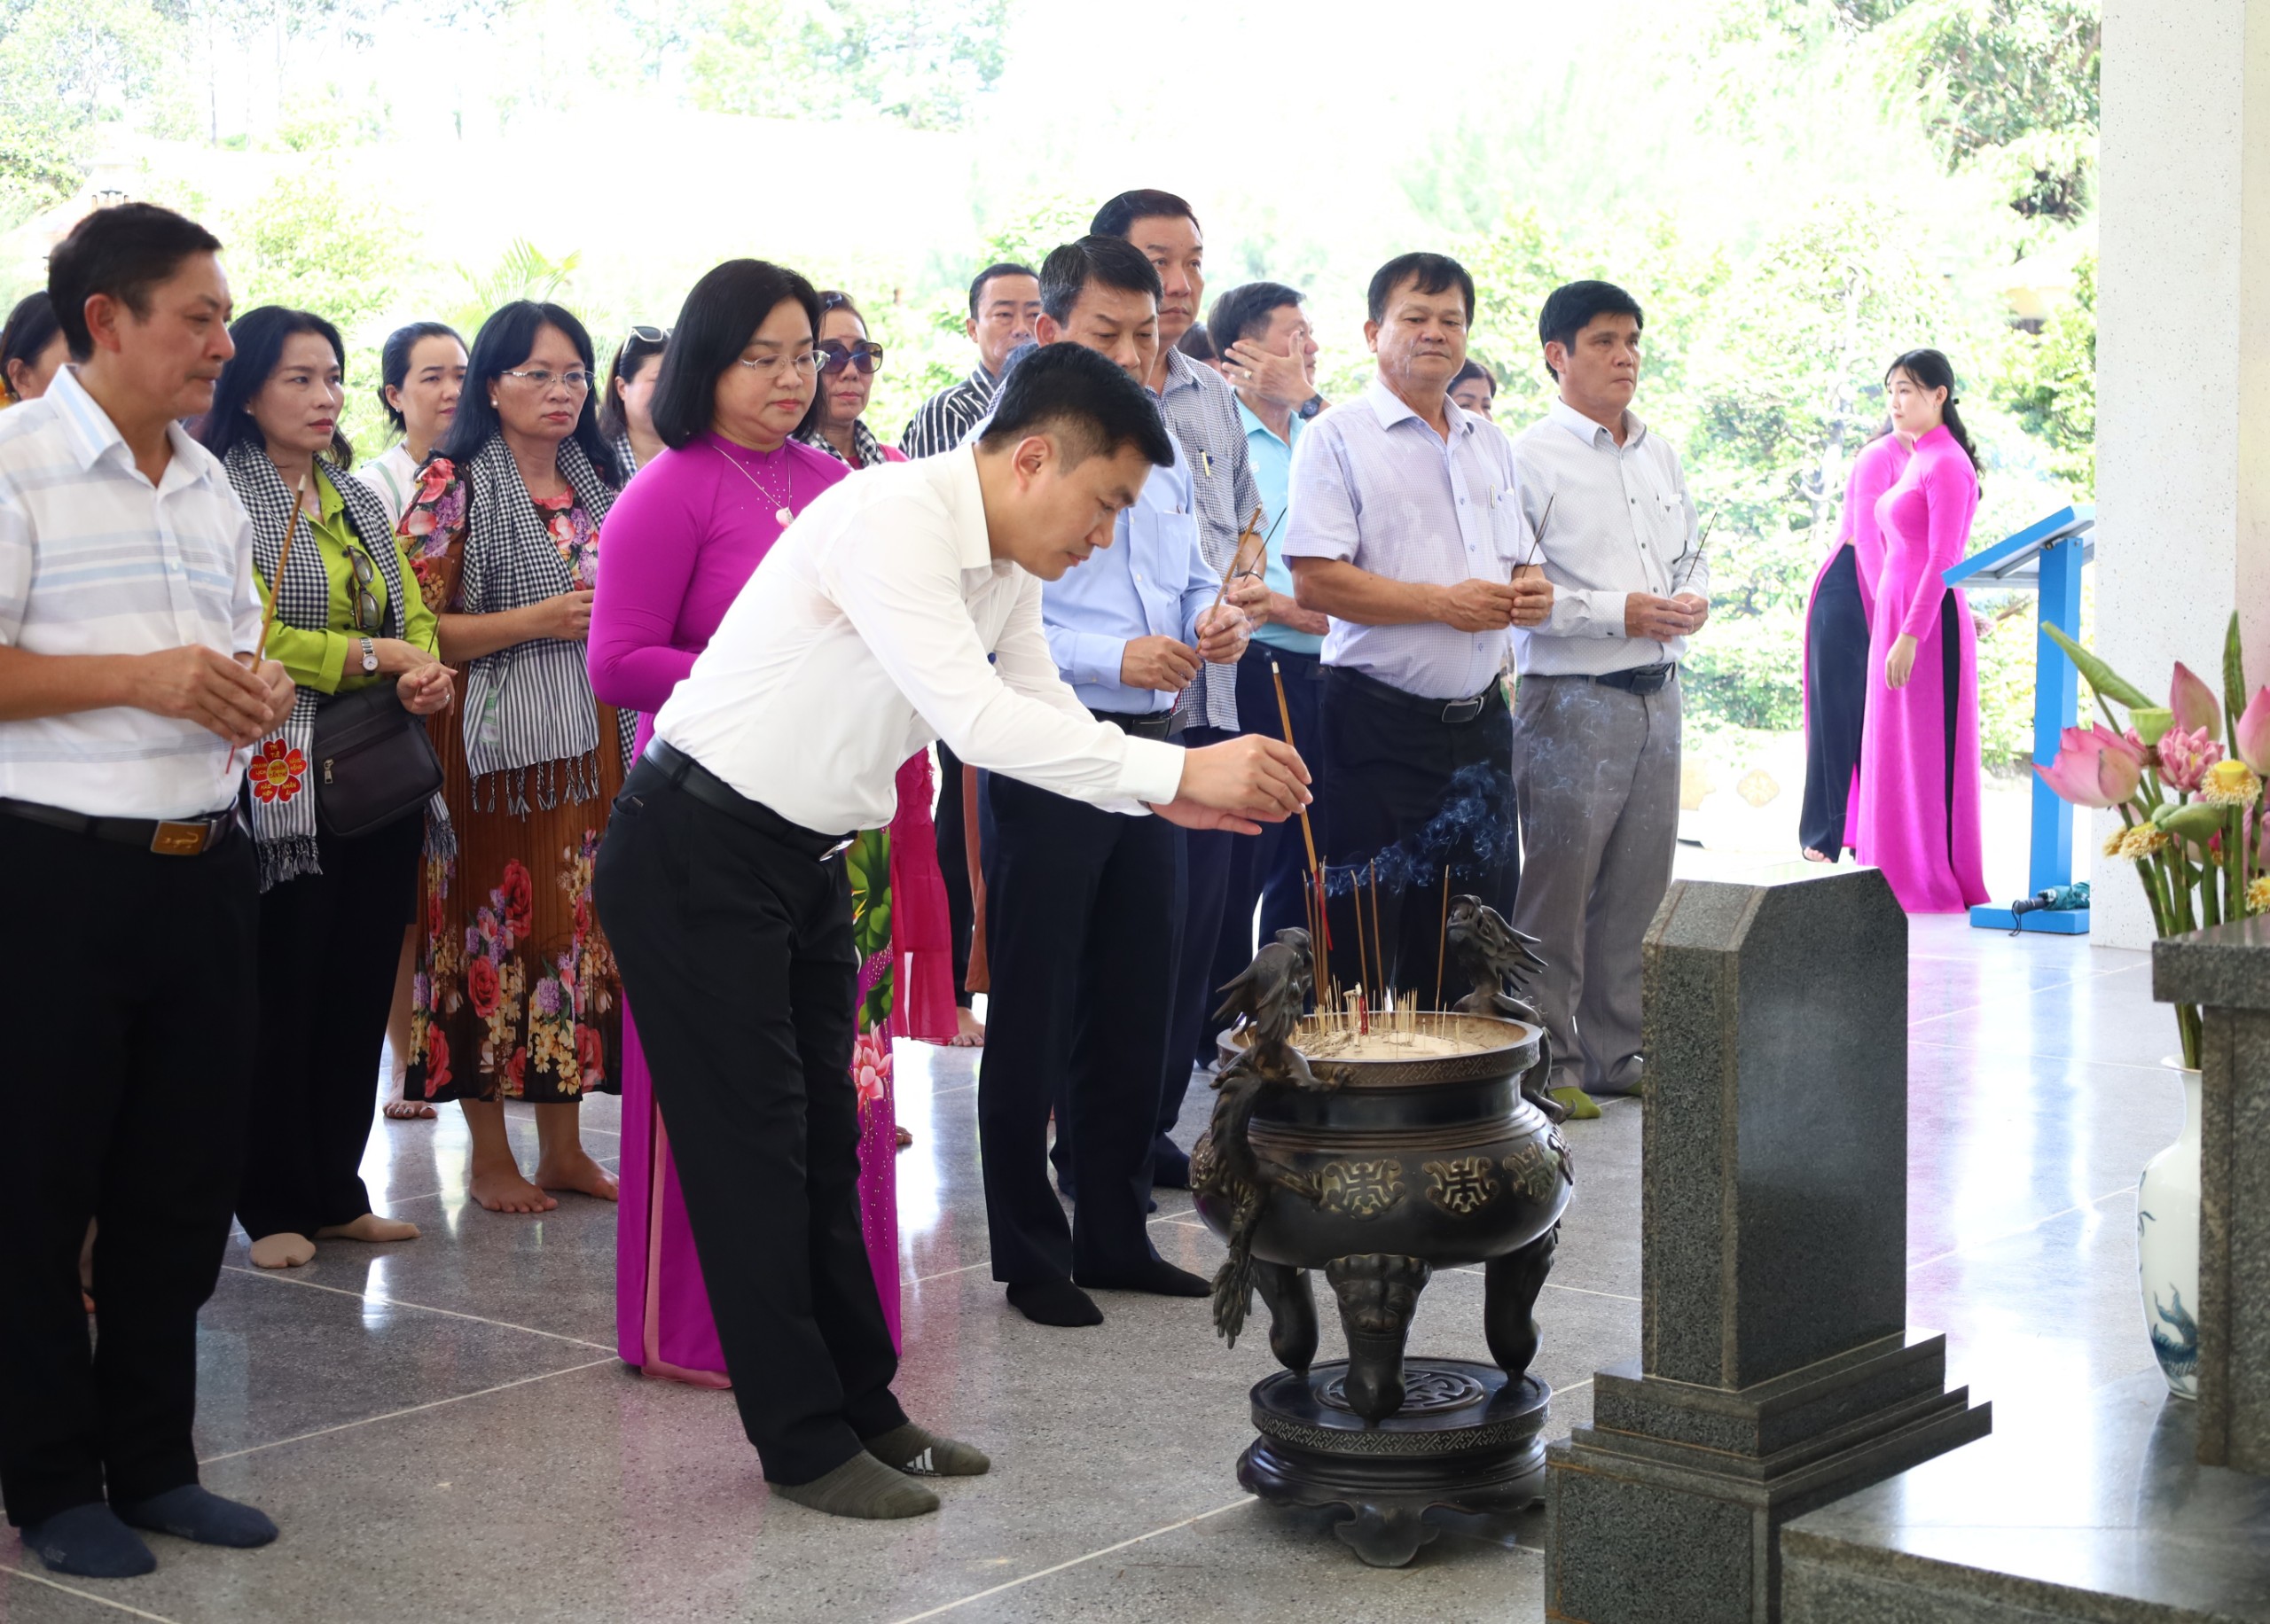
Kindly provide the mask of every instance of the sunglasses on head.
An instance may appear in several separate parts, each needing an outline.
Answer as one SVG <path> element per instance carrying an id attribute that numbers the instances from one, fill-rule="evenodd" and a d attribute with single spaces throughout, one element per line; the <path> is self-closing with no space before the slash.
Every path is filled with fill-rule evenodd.
<path id="1" fill-rule="evenodd" d="M 849 345 L 839 340 L 824 340 L 817 347 L 821 355 L 821 370 L 825 372 L 836 372 L 856 365 L 862 373 L 871 375 L 879 370 L 884 353 L 882 346 L 864 340 Z"/>
<path id="2" fill-rule="evenodd" d="M 658 346 L 665 344 L 670 334 L 670 329 L 647 324 L 634 324 L 628 331 L 626 342 L 634 341 Z"/>

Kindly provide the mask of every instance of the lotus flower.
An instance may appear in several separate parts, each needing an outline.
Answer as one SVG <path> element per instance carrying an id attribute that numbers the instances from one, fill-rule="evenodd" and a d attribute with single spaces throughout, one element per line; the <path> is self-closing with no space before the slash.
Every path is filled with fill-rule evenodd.
<path id="1" fill-rule="evenodd" d="M 2047 769 L 2036 763 L 2034 770 L 2059 798 L 2073 804 L 2108 808 L 2127 800 L 2136 793 L 2141 781 L 2142 757 L 2133 746 L 2101 724 L 2093 723 L 2090 729 L 2065 728 L 2056 758 Z"/>
<path id="2" fill-rule="evenodd" d="M 2270 687 L 2258 689 L 2236 723 L 2235 742 L 2238 757 L 2258 775 L 2270 775 Z"/>
<path id="3" fill-rule="evenodd" d="M 2169 707 L 2175 718 L 2174 728 L 2188 732 L 2206 732 L 2210 737 L 2220 730 L 2220 709 L 2211 689 L 2180 661 L 2173 667 Z"/>
<path id="4" fill-rule="evenodd" d="M 2212 739 L 2210 729 L 2203 726 L 2187 732 L 2180 722 L 2163 737 L 2156 746 L 2161 775 L 2171 785 L 2183 792 L 2197 791 L 2208 769 L 2222 758 L 2221 746 Z"/>
<path id="5" fill-rule="evenodd" d="M 2131 736 L 2147 748 L 2154 746 L 2173 723 L 2174 716 L 2171 710 L 2155 707 L 2131 708 L 2129 717 Z"/>

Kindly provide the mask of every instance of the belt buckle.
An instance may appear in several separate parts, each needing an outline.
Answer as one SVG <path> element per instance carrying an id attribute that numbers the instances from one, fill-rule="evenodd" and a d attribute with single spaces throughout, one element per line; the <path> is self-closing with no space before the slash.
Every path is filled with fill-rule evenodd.
<path id="1" fill-rule="evenodd" d="M 843 855 L 854 845 L 857 836 L 852 836 L 840 840 L 818 855 L 815 861 L 824 863 Z"/>
<path id="2" fill-rule="evenodd" d="M 209 824 L 160 821 L 156 824 L 149 849 L 153 854 L 165 855 L 200 855 L 207 847 L 213 826 Z"/>
<path id="3" fill-rule="evenodd" d="M 1484 705 L 1484 696 L 1476 696 L 1448 702 L 1443 707 L 1440 719 L 1444 722 L 1461 723 L 1472 721 L 1479 715 Z"/>

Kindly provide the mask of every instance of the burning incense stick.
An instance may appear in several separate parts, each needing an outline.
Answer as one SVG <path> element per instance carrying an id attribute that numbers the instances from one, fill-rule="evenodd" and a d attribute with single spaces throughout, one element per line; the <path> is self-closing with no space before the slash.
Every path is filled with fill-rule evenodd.
<path id="1" fill-rule="evenodd" d="M 1246 527 L 1241 530 L 1230 558 L 1226 561 L 1213 607 L 1219 608 L 1225 601 L 1229 585 L 1241 575 L 1260 574 L 1266 553 L 1267 537 L 1260 534 L 1258 528 L 1265 510 L 1257 505 Z"/>
<path id="2" fill-rule="evenodd" d="M 1388 978 L 1384 949 L 1385 945 L 1377 906 L 1378 897 L 1376 863 L 1374 858 L 1370 863 L 1370 889 L 1373 932 L 1372 936 L 1374 960 L 1378 969 L 1377 984 L 1384 994 L 1388 989 Z M 1358 902 L 1360 909 L 1361 902 L 1359 894 Z"/>
<path id="3" fill-rule="evenodd" d="M 263 613 L 255 652 L 255 665 L 266 659 L 270 636 L 275 620 L 281 586 L 301 511 L 306 488 L 307 471 L 303 468 L 294 491 L 290 514 L 279 553 L 279 559 Z M 225 771 L 232 771 L 236 747 L 232 745 Z"/>
<path id="4" fill-rule="evenodd" d="M 1435 1007 L 1439 1011 L 1442 1008 L 1442 995 L 1446 953 L 1447 917 L 1450 896 L 1449 868 L 1446 863 L 1444 867 L 1442 886 L 1443 900 L 1441 929 L 1438 938 L 1438 958 Z"/>
<path id="5" fill-rule="evenodd" d="M 1308 863 L 1317 895 L 1319 919 L 1322 933 L 1319 939 L 1319 950 L 1328 949 L 1331 944 L 1328 920 L 1326 912 L 1326 887 L 1314 839 L 1309 810 L 1303 806 L 1299 814 Z M 1272 654 L 1270 662 L 1284 740 L 1290 748 L 1297 749 L 1290 724 L 1288 706 L 1279 663 Z"/>

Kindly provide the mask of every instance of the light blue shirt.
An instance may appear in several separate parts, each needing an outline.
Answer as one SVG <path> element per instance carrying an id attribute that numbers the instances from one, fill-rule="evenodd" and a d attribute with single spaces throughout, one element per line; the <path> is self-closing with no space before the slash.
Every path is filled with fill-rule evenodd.
<path id="1" fill-rule="evenodd" d="M 1195 647 L 1195 619 L 1212 605 L 1220 583 L 1201 552 L 1191 469 L 1178 441 L 1172 466 L 1151 468 L 1137 504 L 1118 514 L 1113 543 L 1043 588 L 1042 610 L 1049 647 L 1060 672 L 1080 702 L 1093 710 L 1147 714 L 1172 709 L 1178 698 L 1171 692 L 1124 686 L 1119 680 L 1125 644 L 1146 636 L 1166 636 Z"/>
<path id="2" fill-rule="evenodd" d="M 1520 501 L 1520 480 L 1511 444 L 1495 426 L 1446 400 L 1447 441 L 1382 383 L 1374 380 L 1361 397 L 1315 418 L 1293 455 L 1288 517 L 1281 551 L 1288 558 L 1338 558 L 1372 574 L 1401 582 L 1446 586 L 1477 578 L 1507 582 L 1515 565 L 1536 561 L 1537 549 Z M 1507 663 L 1508 632 L 1466 633 L 1441 622 L 1375 626 L 1335 619 L 1324 642 L 1323 664 L 1354 669 L 1418 697 L 1447 699 L 1473 696 L 1487 687 Z"/>
<path id="3" fill-rule="evenodd" d="M 1237 410 L 1248 444 L 1248 458 L 1262 507 L 1264 534 L 1271 537 L 1264 577 L 1269 589 L 1289 598 L 1295 595 L 1294 582 L 1281 550 L 1285 535 L 1281 522 L 1288 499 L 1293 449 L 1299 443 L 1306 424 L 1295 412 L 1289 419 L 1290 442 L 1280 440 L 1240 399 Z M 1298 631 L 1271 622 L 1256 629 L 1254 638 L 1282 650 L 1315 656 L 1325 641 L 1320 635 Z"/>

